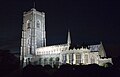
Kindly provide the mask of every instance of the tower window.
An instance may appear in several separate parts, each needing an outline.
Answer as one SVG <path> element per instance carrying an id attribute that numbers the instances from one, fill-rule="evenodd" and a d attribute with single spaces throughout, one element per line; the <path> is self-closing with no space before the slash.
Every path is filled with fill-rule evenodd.
<path id="1" fill-rule="evenodd" d="M 28 30 L 30 27 L 30 23 L 28 23 Z"/>
<path id="2" fill-rule="evenodd" d="M 38 29 L 39 27 L 40 29 L 41 22 L 38 20 L 36 25 Z"/>
<path id="3" fill-rule="evenodd" d="M 31 25 L 29 19 L 27 22 L 27 29 L 31 28 Z"/>

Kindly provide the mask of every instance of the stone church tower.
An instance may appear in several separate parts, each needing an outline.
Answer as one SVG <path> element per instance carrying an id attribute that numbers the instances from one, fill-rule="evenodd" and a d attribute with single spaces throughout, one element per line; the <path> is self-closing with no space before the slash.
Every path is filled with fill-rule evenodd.
<path id="1" fill-rule="evenodd" d="M 32 8 L 34 9 L 29 10 L 31 11 L 25 12 L 24 11 L 23 18 L 23 26 L 22 31 L 21 46 L 21 54 L 20 59 L 22 63 L 22 64 L 28 61 L 29 57 L 32 56 L 36 55 L 36 49 L 42 47 L 46 46 L 46 39 L 45 24 L 45 13 L 43 12 L 39 12 L 35 10 L 37 9 Z"/>

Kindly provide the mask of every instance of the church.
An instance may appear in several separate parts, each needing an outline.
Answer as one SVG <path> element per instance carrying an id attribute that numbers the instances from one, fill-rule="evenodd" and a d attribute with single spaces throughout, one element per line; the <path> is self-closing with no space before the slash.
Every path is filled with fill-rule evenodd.
<path id="1" fill-rule="evenodd" d="M 46 39 L 45 22 L 45 14 L 44 12 L 40 12 L 38 11 L 34 8 L 33 7 L 30 11 L 26 12 L 24 12 L 23 17 L 22 35 L 21 42 L 21 48 L 20 61 L 22 66 L 24 67 L 30 63 L 34 65 L 40 65 L 45 66 L 43 65 L 48 65 L 48 64 L 52 66 L 55 65 L 69 64 L 74 65 L 80 65 L 97 64 L 101 66 L 105 64 L 106 63 L 112 63 L 112 59 L 111 58 L 107 58 L 102 42 L 98 43 L 100 44 L 93 45 L 89 45 L 86 47 L 75 48 L 71 48 L 71 40 L 70 31 L 68 31 L 68 35 L 66 41 L 67 39 L 66 43 L 58 45 L 54 45 L 48 46 L 46 44 Z"/>

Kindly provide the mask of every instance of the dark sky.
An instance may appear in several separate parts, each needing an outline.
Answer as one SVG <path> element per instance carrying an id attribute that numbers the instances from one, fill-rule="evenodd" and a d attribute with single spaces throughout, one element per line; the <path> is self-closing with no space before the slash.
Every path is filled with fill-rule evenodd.
<path id="1" fill-rule="evenodd" d="M 80 45 L 84 43 L 87 44 L 97 44 L 101 41 L 102 41 L 106 51 L 109 56 L 120 56 L 120 50 L 119 52 L 120 44 L 120 1 L 116 0 L 90 0 L 35 0 L 36 4 L 36 8 L 38 11 L 42 11 L 45 12 L 46 16 L 46 24 L 47 40 L 47 44 L 50 45 L 55 44 L 59 44 L 66 43 L 67 33 L 67 32 L 69 28 L 71 32 L 72 44 Z M 33 8 L 34 1 L 32 0 L 0 0 L 0 45 L 0 49 L 9 49 L 13 51 L 18 51 L 20 48 L 20 42 L 22 26 L 23 21 L 22 23 L 23 17 L 22 19 L 23 13 L 24 11 L 28 11 L 32 8 Z"/>

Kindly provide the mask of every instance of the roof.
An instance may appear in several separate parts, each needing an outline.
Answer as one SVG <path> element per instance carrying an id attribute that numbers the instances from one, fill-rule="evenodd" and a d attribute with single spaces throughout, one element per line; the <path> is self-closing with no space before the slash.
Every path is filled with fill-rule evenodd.
<path id="1" fill-rule="evenodd" d="M 90 45 L 87 47 L 91 50 L 89 51 L 99 51 L 100 48 L 100 44 L 96 45 Z"/>

